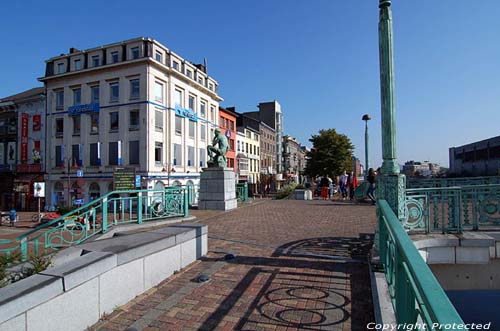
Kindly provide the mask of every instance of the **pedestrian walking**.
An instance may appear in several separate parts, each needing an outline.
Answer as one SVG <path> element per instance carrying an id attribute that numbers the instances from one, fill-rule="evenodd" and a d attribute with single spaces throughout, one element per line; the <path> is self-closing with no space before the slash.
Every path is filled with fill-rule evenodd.
<path id="1" fill-rule="evenodd" d="M 347 196 L 347 185 L 348 177 L 346 171 L 344 171 L 344 172 L 340 177 L 340 190 L 342 195 L 342 199 L 345 200 Z"/>
<path id="2" fill-rule="evenodd" d="M 334 192 L 335 188 L 335 185 L 332 180 L 332 182 L 329 185 L 329 199 L 333 199 L 335 191 Z"/>
<path id="3" fill-rule="evenodd" d="M 375 185 L 376 177 L 375 172 L 373 168 L 370 168 L 368 174 L 367 179 L 369 183 L 369 187 L 367 193 L 368 198 L 372 201 L 372 205 L 375 205 L 376 202 L 374 194 L 375 189 Z"/>
<path id="4" fill-rule="evenodd" d="M 354 194 L 355 190 L 358 186 L 358 183 L 356 175 L 355 175 L 353 171 L 352 173 L 351 171 L 348 186 L 349 184 L 349 192 L 350 200 L 353 200 L 354 198 Z"/>

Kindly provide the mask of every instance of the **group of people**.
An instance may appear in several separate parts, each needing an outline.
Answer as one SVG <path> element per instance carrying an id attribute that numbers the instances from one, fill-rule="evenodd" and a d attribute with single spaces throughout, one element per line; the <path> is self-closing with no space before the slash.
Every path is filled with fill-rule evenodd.
<path id="1" fill-rule="evenodd" d="M 349 197 L 350 201 L 354 199 L 354 194 L 355 190 L 358 186 L 358 181 L 353 171 L 348 174 L 345 170 L 342 175 L 337 178 L 338 190 L 335 184 L 330 178 L 324 177 L 320 180 L 319 184 L 320 190 L 320 197 L 325 200 L 334 198 L 336 193 L 339 192 L 341 200 L 345 200 Z M 366 179 L 369 184 L 366 196 L 371 200 L 372 204 L 376 204 L 376 199 L 374 194 L 375 190 L 376 176 L 377 174 L 373 168 L 370 168 L 367 175 Z"/>

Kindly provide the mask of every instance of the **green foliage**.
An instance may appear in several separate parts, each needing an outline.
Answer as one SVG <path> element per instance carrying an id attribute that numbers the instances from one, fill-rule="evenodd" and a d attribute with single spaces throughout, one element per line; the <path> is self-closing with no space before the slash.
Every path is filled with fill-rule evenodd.
<path id="1" fill-rule="evenodd" d="M 290 184 L 292 185 L 286 185 L 284 186 L 277 192 L 276 197 L 278 199 L 283 199 L 288 197 L 294 190 L 296 186 L 295 184 Z"/>
<path id="2" fill-rule="evenodd" d="M 348 172 L 352 171 L 352 159 L 354 146 L 346 135 L 337 133 L 335 129 L 328 129 L 326 130 L 320 130 L 318 135 L 313 135 L 310 140 L 313 144 L 311 151 L 307 153 L 308 160 L 305 173 L 313 178 L 319 176 L 327 176 L 332 178 L 342 173 L 344 170 Z"/>
<path id="3" fill-rule="evenodd" d="M 38 273 L 44 270 L 45 270 L 52 265 L 52 257 L 50 256 L 42 256 L 30 255 L 28 261 L 32 266 L 33 273 Z"/>

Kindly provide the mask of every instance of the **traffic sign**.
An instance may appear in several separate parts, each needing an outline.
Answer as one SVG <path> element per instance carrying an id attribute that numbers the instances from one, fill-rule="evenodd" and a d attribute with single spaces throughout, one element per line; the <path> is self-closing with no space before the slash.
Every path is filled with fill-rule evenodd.
<path id="1" fill-rule="evenodd" d="M 83 170 L 77 170 L 77 177 L 83 177 Z"/>
<path id="2" fill-rule="evenodd" d="M 75 205 L 83 205 L 84 203 L 84 199 L 82 198 L 78 199 L 75 199 L 74 202 Z"/>

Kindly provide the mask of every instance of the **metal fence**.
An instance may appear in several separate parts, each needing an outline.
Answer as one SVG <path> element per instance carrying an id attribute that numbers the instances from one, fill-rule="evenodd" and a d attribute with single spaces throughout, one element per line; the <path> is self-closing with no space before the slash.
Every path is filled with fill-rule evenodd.
<path id="1" fill-rule="evenodd" d="M 17 237 L 13 240 L 0 240 L 0 254 L 10 255 L 16 253 L 21 253 L 22 258 L 25 262 L 29 254 L 37 255 L 44 255 L 53 251 L 78 244 L 98 234 L 107 232 L 110 227 L 120 224 L 131 223 L 141 223 L 148 221 L 172 217 L 188 217 L 188 197 L 186 188 L 176 187 L 169 187 L 162 190 L 113 191 L 91 202 Z"/>
<path id="2" fill-rule="evenodd" d="M 398 325 L 415 325 L 419 323 L 426 323 L 426 330 L 442 330 L 444 326 L 453 325 L 463 327 L 464 323 L 430 269 L 421 256 L 393 211 L 385 200 L 379 200 L 379 241 L 380 255 L 397 321 Z"/>
<path id="3" fill-rule="evenodd" d="M 407 177 L 407 188 L 428 188 L 449 187 L 464 186 L 481 185 L 500 184 L 500 176 L 492 176 L 488 177 L 472 177 L 450 178 L 423 178 Z"/>

